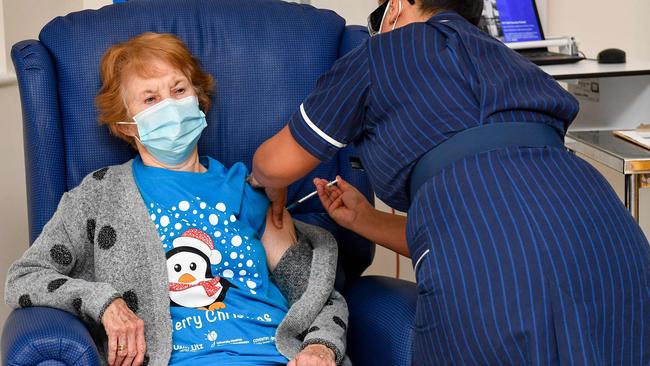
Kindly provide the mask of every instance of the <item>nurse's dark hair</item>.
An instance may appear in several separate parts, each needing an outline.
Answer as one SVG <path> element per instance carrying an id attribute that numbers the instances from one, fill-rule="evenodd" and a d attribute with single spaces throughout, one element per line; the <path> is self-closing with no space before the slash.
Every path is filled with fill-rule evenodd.
<path id="1" fill-rule="evenodd" d="M 454 11 L 466 19 L 471 23 L 478 26 L 483 10 L 483 0 L 407 0 L 412 4 L 417 3 L 422 11 L 426 13 L 432 13 L 446 10 L 450 10 Z"/>

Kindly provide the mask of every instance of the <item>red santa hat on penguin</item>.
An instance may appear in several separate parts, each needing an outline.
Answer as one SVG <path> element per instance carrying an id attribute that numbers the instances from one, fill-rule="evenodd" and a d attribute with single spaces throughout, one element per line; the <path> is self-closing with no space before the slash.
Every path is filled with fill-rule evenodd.
<path id="1" fill-rule="evenodd" d="M 210 259 L 210 263 L 214 265 L 220 263 L 222 259 L 221 253 L 214 248 L 214 244 L 212 238 L 207 233 L 195 228 L 191 228 L 182 233 L 181 236 L 173 240 L 173 248 L 184 247 L 191 247 L 200 251 Z"/>

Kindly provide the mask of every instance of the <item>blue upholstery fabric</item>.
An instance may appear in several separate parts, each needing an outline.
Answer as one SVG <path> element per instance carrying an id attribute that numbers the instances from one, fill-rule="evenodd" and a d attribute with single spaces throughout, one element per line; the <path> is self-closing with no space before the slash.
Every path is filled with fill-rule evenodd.
<path id="1" fill-rule="evenodd" d="M 369 37 L 367 27 L 363 27 L 358 25 L 350 25 L 352 26 L 347 26 L 342 38 L 339 51 L 339 58 L 345 55 L 357 47 L 365 40 Z"/>
<path id="2" fill-rule="evenodd" d="M 82 322 L 75 316 L 61 310 L 41 307 L 14 310 L 4 324 L 1 347 L 2 359 L 2 364 L 10 366 L 25 365 L 99 365 L 97 350 L 89 333 Z"/>
<path id="3" fill-rule="evenodd" d="M 34 241 L 54 212 L 63 193 L 77 186 L 85 175 L 104 166 L 123 163 L 136 154 L 127 144 L 111 136 L 105 126 L 98 125 L 94 98 L 100 87 L 99 62 L 107 47 L 147 31 L 173 33 L 180 37 L 217 82 L 212 108 L 208 115 L 208 125 L 199 144 L 200 153 L 214 157 L 228 166 L 240 160 L 249 166 L 257 146 L 284 126 L 321 74 L 328 70 L 336 59 L 350 51 L 368 37 L 363 27 L 345 27 L 344 20 L 333 12 L 276 0 L 138 0 L 70 14 L 53 20 L 43 28 L 38 40 L 23 41 L 12 47 L 12 57 L 18 78 L 23 110 L 30 234 L 30 242 Z M 33 308 L 14 311 L 3 328 L 2 349 L 4 365 L 88 365 L 95 364 L 96 351 L 83 324 L 67 313 L 47 308 Z M 337 289 L 341 290 L 365 270 L 374 257 L 374 244 L 338 226 L 328 217 L 317 199 L 312 199 L 295 209 L 296 218 L 322 226 L 336 235 L 340 245 Z M 352 146 L 289 188 L 289 202 L 313 191 L 312 177 L 316 176 L 331 179 L 338 173 L 359 188 L 370 199 L 372 192 L 365 172 L 350 169 L 349 158 L 356 155 Z M 365 347 L 384 335 L 366 335 L 359 340 Z M 376 363 L 360 361 L 359 365 Z M 370 282 L 378 290 L 381 285 Z"/>
<path id="4" fill-rule="evenodd" d="M 61 123 L 59 108 L 59 99 L 54 65 L 48 51 L 39 41 L 27 40 L 13 46 L 11 54 L 15 66 L 20 92 L 23 116 L 24 141 L 30 237 L 30 243 L 34 241 L 43 227 L 51 217 L 56 209 L 60 198 L 67 189 L 63 129 Z"/>
<path id="5" fill-rule="evenodd" d="M 375 276 L 367 276 L 359 279 L 347 287 L 345 294 L 350 313 L 348 337 L 351 341 L 348 346 L 348 353 L 354 365 L 387 365 L 402 366 L 419 365 L 417 356 L 412 356 L 412 344 L 417 296 L 416 283 L 391 278 Z"/>

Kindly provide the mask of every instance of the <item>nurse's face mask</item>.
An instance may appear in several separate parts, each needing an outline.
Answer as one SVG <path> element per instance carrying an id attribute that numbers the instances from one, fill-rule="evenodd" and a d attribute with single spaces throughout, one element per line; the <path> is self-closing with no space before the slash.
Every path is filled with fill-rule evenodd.
<path id="1" fill-rule="evenodd" d="M 194 95 L 181 99 L 168 98 L 140 112 L 133 117 L 135 122 L 117 122 L 118 124 L 137 125 L 139 136 L 138 140 L 156 160 L 167 165 L 175 166 L 184 162 L 189 158 L 197 144 L 203 130 L 207 125 L 205 115 L 199 108 L 198 98 Z"/>
<path id="2" fill-rule="evenodd" d="M 368 31 L 371 36 L 375 36 L 381 33 L 382 26 L 384 22 L 390 8 L 390 4 L 392 0 L 386 1 L 370 14 L 368 18 Z M 401 15 L 402 7 L 401 0 L 398 0 L 398 13 L 396 19 Z M 395 29 L 397 21 L 396 20 L 393 24 L 391 31 Z"/>

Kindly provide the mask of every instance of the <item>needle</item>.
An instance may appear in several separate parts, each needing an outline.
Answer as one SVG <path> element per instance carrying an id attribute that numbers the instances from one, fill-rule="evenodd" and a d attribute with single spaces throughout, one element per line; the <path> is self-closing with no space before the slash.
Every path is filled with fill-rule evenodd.
<path id="1" fill-rule="evenodd" d="M 315 191 L 311 193 L 302 198 L 288 206 L 286 210 L 290 210 L 307 200 L 316 195 L 319 192 Z M 328 185 L 325 186 L 330 187 L 334 185 L 337 184 L 337 180 L 335 179 L 327 184 Z"/>

